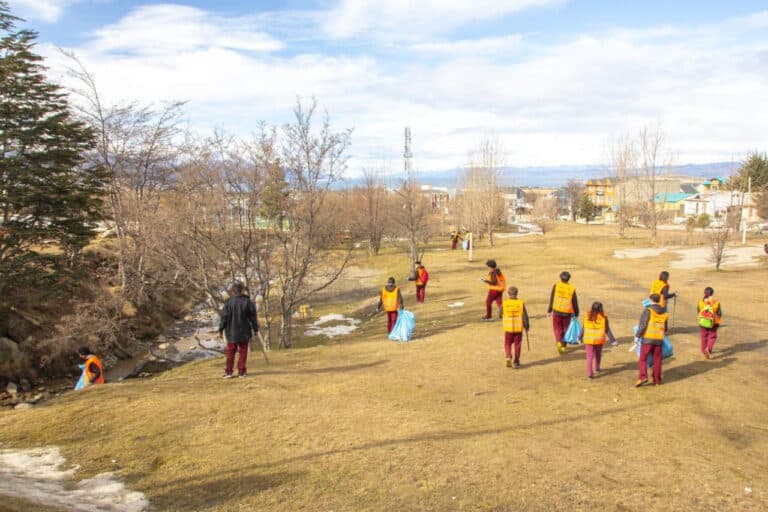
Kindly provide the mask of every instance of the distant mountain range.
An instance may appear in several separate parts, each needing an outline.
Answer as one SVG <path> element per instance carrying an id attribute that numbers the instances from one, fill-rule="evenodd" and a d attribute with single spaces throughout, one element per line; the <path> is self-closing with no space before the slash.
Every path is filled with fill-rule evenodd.
<path id="1" fill-rule="evenodd" d="M 502 170 L 502 186 L 539 187 L 557 187 L 565 185 L 570 179 L 577 179 L 581 181 L 610 177 L 610 171 L 604 166 L 595 165 L 591 166 L 524 167 L 507 167 Z M 664 174 L 682 175 L 697 178 L 709 178 L 719 176 L 727 178 L 736 171 L 741 164 L 737 162 L 713 162 L 715 163 L 677 165 L 665 170 Z M 455 188 L 462 169 L 457 168 L 448 170 L 427 172 L 417 172 L 417 178 L 420 184 L 438 187 Z M 403 180 L 404 174 L 394 174 L 387 177 L 388 185 L 395 186 Z M 347 178 L 342 187 L 352 187 L 361 185 L 361 178 Z"/>

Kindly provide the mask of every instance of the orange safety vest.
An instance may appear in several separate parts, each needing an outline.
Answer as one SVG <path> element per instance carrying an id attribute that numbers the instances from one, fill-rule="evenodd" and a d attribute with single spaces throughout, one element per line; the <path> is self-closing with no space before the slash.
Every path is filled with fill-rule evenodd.
<path id="1" fill-rule="evenodd" d="M 502 309 L 503 329 L 505 332 L 518 333 L 522 333 L 524 328 L 523 321 L 524 301 L 517 299 L 505 299 L 502 304 Z"/>
<path id="2" fill-rule="evenodd" d="M 719 325 L 721 321 L 721 317 L 719 313 L 720 304 L 718 300 L 713 297 L 709 297 L 706 299 L 700 299 L 698 303 L 698 309 L 700 316 L 707 305 L 711 306 L 712 310 L 714 313 L 714 324 Z"/>
<path id="3" fill-rule="evenodd" d="M 425 284 L 423 280 L 424 272 L 425 274 L 425 269 L 422 267 L 418 268 L 417 269 L 417 276 L 416 283 L 415 281 L 416 286 L 422 286 Z"/>
<path id="4" fill-rule="evenodd" d="M 399 310 L 399 306 L 400 306 L 398 298 L 399 292 L 399 288 L 395 287 L 390 293 L 384 286 L 381 293 L 382 307 L 384 311 L 389 312 L 395 311 Z"/>
<path id="5" fill-rule="evenodd" d="M 102 364 L 98 357 L 94 355 L 90 355 L 85 361 L 84 365 L 85 367 L 84 371 L 85 373 L 85 385 L 98 384 L 102 384 L 105 382 L 104 377 Z M 91 363 L 95 364 L 99 370 L 99 376 L 95 378 L 95 373 L 91 372 L 89 368 Z"/>
<path id="6" fill-rule="evenodd" d="M 575 291 L 575 287 L 567 283 L 561 282 L 556 283 L 554 293 L 552 309 L 555 311 L 562 313 L 568 313 L 572 314 L 574 312 L 572 298 Z"/>
<path id="7" fill-rule="evenodd" d="M 665 327 L 668 317 L 668 313 L 656 313 L 653 308 L 649 308 L 650 316 L 646 330 L 642 338 L 653 340 L 663 340 L 665 335 Z"/>
<path id="8" fill-rule="evenodd" d="M 489 291 L 499 291 L 503 292 L 506 287 L 506 281 L 505 277 L 499 269 L 496 277 L 497 283 L 496 285 L 488 284 Z M 488 275 L 488 281 L 491 281 L 493 278 L 493 270 Z"/>
<path id="9" fill-rule="evenodd" d="M 651 284 L 650 289 L 650 294 L 658 294 L 660 297 L 659 305 L 664 308 L 667 304 L 667 300 L 662 291 L 667 285 L 668 287 L 668 283 L 663 281 L 659 279 L 655 279 Z"/>
<path id="10" fill-rule="evenodd" d="M 607 317 L 601 314 L 597 314 L 594 320 L 589 320 L 589 313 L 586 314 L 584 321 L 584 337 L 583 335 L 584 344 L 595 345 L 603 345 L 606 340 L 606 329 Z"/>

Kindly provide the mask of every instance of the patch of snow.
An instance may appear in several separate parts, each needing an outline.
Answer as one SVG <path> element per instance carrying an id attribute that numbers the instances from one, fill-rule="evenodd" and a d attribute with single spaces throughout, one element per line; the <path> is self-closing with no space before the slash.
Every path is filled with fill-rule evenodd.
<path id="1" fill-rule="evenodd" d="M 447 307 L 452 308 L 457 308 L 462 307 L 464 306 L 464 302 L 454 302 L 450 304 L 449 303 Z"/>
<path id="2" fill-rule="evenodd" d="M 130 491 L 110 473 L 103 473 L 73 484 L 72 479 L 79 466 L 74 466 L 69 469 L 61 469 L 67 462 L 61 455 L 57 447 L 48 447 L 23 450 L 0 450 L 0 494 L 38 503 L 80 512 L 142 512 L 150 506 L 143 493 Z"/>
<path id="3" fill-rule="evenodd" d="M 649 257 L 656 256 L 665 252 L 666 248 L 639 248 L 633 249 L 614 250 L 614 257 L 618 259 L 631 259 L 644 258 Z"/>
<path id="4" fill-rule="evenodd" d="M 306 336 L 314 336 L 323 335 L 329 338 L 337 336 L 347 335 L 353 332 L 358 328 L 359 320 L 339 314 L 329 314 L 321 317 L 309 326 L 305 333 Z M 331 326 L 321 327 L 328 322 L 346 322 L 346 324 L 339 324 Z"/>
<path id="5" fill-rule="evenodd" d="M 670 263 L 669 268 L 683 269 L 713 268 L 714 264 L 711 246 L 690 248 L 642 248 L 618 250 L 614 251 L 614 257 L 618 259 L 630 259 L 656 256 L 668 250 L 679 258 Z M 752 266 L 758 265 L 763 253 L 763 248 L 759 246 L 743 246 L 735 247 L 727 246 L 720 268 Z"/>

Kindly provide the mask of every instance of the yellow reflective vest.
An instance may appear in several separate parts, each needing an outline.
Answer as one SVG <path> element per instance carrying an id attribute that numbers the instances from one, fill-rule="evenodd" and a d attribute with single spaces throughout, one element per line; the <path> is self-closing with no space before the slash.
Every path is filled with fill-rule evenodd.
<path id="1" fill-rule="evenodd" d="M 663 340 L 665 335 L 665 327 L 668 317 L 668 313 L 658 313 L 652 308 L 648 308 L 650 315 L 645 333 L 643 334 L 643 338 L 653 340 Z"/>
<path id="2" fill-rule="evenodd" d="M 607 316 L 598 313 L 593 321 L 589 319 L 589 314 L 588 312 L 584 319 L 584 333 L 583 338 L 584 344 L 595 345 L 603 345 L 606 340 L 606 332 Z"/>
<path id="3" fill-rule="evenodd" d="M 383 287 L 381 293 L 382 309 L 387 312 L 398 311 L 400 306 L 398 298 L 399 292 L 399 288 L 395 287 L 391 292 L 385 287 Z"/>
<path id="4" fill-rule="evenodd" d="M 524 301 L 517 299 L 505 299 L 502 304 L 502 319 L 503 329 L 505 332 L 516 333 L 522 333 L 524 328 L 523 321 Z"/>
<path id="5" fill-rule="evenodd" d="M 667 300 L 665 296 L 662 292 L 664 288 L 668 286 L 668 283 L 663 281 L 659 279 L 655 279 L 651 284 L 650 289 L 650 294 L 658 294 L 660 297 L 659 305 L 663 308 L 666 308 Z"/>
<path id="6" fill-rule="evenodd" d="M 555 284 L 554 296 L 552 306 L 553 311 L 564 313 L 574 313 L 572 298 L 575 291 L 575 287 L 562 281 Z"/>

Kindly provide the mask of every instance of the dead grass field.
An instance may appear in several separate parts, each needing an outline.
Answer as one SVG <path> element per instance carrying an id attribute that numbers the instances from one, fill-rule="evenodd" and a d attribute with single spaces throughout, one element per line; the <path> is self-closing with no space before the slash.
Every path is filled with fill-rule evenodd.
<path id="1" fill-rule="evenodd" d="M 253 353 L 247 379 L 222 380 L 222 359 L 189 364 L 153 378 L 107 385 L 68 395 L 29 410 L 0 412 L 0 439 L 3 449 L 58 445 L 68 461 L 82 465 L 78 479 L 113 470 L 130 489 L 146 493 L 154 511 L 187 511 L 530 510 L 768 511 L 768 335 L 766 331 L 768 265 L 740 270 L 673 270 L 670 281 L 680 294 L 671 336 L 676 355 L 664 361 L 664 386 L 635 388 L 636 357 L 627 350 L 650 281 L 676 257 L 672 253 L 636 260 L 614 260 L 613 249 L 650 246 L 644 232 L 620 241 L 609 226 L 561 226 L 544 237 L 506 239 L 490 250 L 480 242 L 472 263 L 463 251 L 428 252 L 423 260 L 431 274 L 425 305 L 415 305 L 413 285 L 402 282 L 407 307 L 417 315 L 417 339 L 405 345 L 386 341 L 384 317 L 364 321 L 357 332 L 324 345 L 272 353 L 270 367 Z M 603 373 L 593 381 L 586 380 L 583 348 L 558 356 L 545 312 L 551 285 L 564 268 L 572 273 L 582 309 L 601 299 L 621 345 L 604 351 Z M 527 302 L 532 319 L 530 353 L 524 347 L 520 371 L 505 367 L 500 322 L 482 323 L 485 259 L 494 257 Z M 705 361 L 700 354 L 694 304 L 707 284 L 714 287 L 726 313 L 713 360 Z M 376 302 L 359 294 L 348 304 L 336 293 L 328 305 L 314 305 L 316 313 L 362 314 Z M 403 258 L 387 256 L 355 262 L 368 269 L 380 269 L 382 284 L 389 274 L 406 275 Z M 466 303 L 461 309 L 446 307 L 457 300 Z M 378 292 L 366 273 L 371 297 Z"/>

